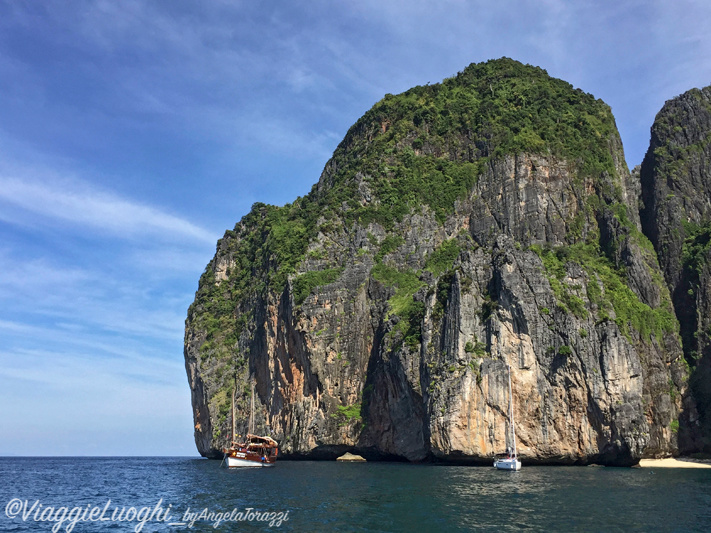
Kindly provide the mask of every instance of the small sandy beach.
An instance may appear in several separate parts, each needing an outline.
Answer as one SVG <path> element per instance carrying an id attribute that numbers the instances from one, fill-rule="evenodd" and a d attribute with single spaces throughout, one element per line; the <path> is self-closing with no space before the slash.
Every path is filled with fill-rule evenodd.
<path id="1" fill-rule="evenodd" d="M 681 457 L 681 458 L 648 459 L 640 460 L 639 466 L 645 468 L 711 468 L 711 460 L 704 460 Z"/>

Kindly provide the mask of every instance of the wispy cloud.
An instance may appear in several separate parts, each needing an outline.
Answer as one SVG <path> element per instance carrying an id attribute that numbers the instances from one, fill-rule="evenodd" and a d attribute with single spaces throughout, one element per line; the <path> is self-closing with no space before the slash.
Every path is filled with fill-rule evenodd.
<path id="1" fill-rule="evenodd" d="M 141 349 L 141 345 L 135 341 L 127 346 L 117 346 L 108 342 L 100 332 L 84 331 L 80 337 L 75 331 L 52 327 L 29 326 L 26 324 L 0 320 L 0 329 L 10 340 L 14 334 L 32 334 L 35 341 L 29 346 L 11 348 L 9 342 L 0 351 L 3 363 L 0 367 L 0 375 L 8 377 L 25 379 L 65 387 L 85 381 L 87 373 L 101 374 L 104 378 L 92 382 L 92 386 L 99 386 L 113 375 L 132 376 L 140 374 L 140 381 L 172 386 L 174 381 L 166 380 L 166 375 L 175 376 L 184 373 L 184 365 L 177 358 L 169 359 L 155 356 L 154 349 L 148 348 Z"/>
<path id="2" fill-rule="evenodd" d="M 181 271 L 178 277 L 167 275 L 166 268 L 156 261 L 152 265 L 140 265 L 136 271 L 129 266 L 118 265 L 117 274 L 110 273 L 100 264 L 92 268 L 72 265 L 67 266 L 48 258 L 25 258 L 0 249 L 0 300 L 3 304 L 3 312 L 0 316 L 0 330 L 13 326 L 19 328 L 17 320 L 3 321 L 2 316 L 15 316 L 33 322 L 71 324 L 75 331 L 80 331 L 83 338 L 120 336 L 119 340 L 112 338 L 113 350 L 131 350 L 132 343 L 148 340 L 153 343 L 172 343 L 178 355 L 184 324 L 184 315 L 197 285 L 196 279 L 186 282 L 182 278 L 186 270 Z M 41 333 L 49 345 L 65 345 L 71 338 L 63 327 L 54 326 L 50 329 L 32 330 L 25 332 L 17 330 L 18 336 L 36 340 Z M 196 278 L 203 261 L 195 257 L 191 276 Z M 162 272 L 161 276 L 150 276 L 151 269 Z M 56 336 L 46 337 L 56 329 Z"/>
<path id="3" fill-rule="evenodd" d="M 16 429 L 0 435 L 0 452 L 27 455 L 66 454 L 124 455 L 129 454 L 173 454 L 190 455 L 196 453 L 185 430 L 192 426 L 189 392 L 184 385 L 184 370 L 181 365 L 165 363 L 155 358 L 108 358 L 90 348 L 77 354 L 75 345 L 69 344 L 64 351 L 40 349 L 0 350 L 0 400 L 5 406 L 5 425 Z"/>
<path id="4" fill-rule="evenodd" d="M 663 92 L 666 100 L 692 88 L 689 84 L 691 79 L 694 86 L 699 87 L 711 84 L 711 63 L 708 59 L 711 55 L 711 3 L 697 0 L 680 0 L 672 3 L 661 1 L 655 2 L 656 17 L 650 31 L 655 40 L 663 46 L 659 46 L 659 61 L 664 65 L 666 72 L 656 80 L 659 89 Z"/>
<path id="5" fill-rule="evenodd" d="M 128 237 L 158 237 L 166 240 L 189 239 L 206 243 L 215 243 L 216 235 L 180 217 L 164 212 L 157 208 L 123 198 L 111 192 L 101 190 L 84 182 L 59 178 L 55 176 L 39 181 L 4 176 L 0 176 L 0 201 L 32 215 L 30 219 L 20 212 L 14 217 L 0 215 L 8 222 L 17 222 L 21 224 L 30 224 L 29 220 L 44 219 L 54 219 L 78 225 L 94 231 L 107 232 L 115 236 Z"/>
<path id="6" fill-rule="evenodd" d="M 8 295 L 3 292 L 9 288 L 13 288 L 18 291 L 11 296 L 17 297 L 32 291 L 35 297 L 59 287 L 65 287 L 71 285 L 86 284 L 93 276 L 86 270 L 76 267 L 62 267 L 52 263 L 46 258 L 38 258 L 22 261 L 11 255 L 10 250 L 0 250 L 0 267 L 2 271 L 0 278 L 0 297 Z"/>

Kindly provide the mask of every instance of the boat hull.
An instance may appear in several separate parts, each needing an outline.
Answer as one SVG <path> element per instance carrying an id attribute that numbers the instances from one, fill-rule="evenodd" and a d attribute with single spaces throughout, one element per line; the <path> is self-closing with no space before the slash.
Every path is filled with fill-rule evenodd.
<path id="1" fill-rule="evenodd" d="M 260 458 L 254 458 L 231 456 L 226 456 L 226 463 L 229 468 L 252 467 L 270 467 L 274 465 L 274 463 L 263 462 Z"/>
<path id="2" fill-rule="evenodd" d="M 519 460 L 512 458 L 508 458 L 504 459 L 496 459 L 493 466 L 498 469 L 503 470 L 517 471 L 521 469 L 521 463 Z"/>

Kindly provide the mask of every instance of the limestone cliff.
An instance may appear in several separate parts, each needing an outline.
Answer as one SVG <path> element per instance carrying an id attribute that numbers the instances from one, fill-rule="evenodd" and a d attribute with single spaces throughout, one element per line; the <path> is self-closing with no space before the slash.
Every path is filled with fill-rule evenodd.
<path id="1" fill-rule="evenodd" d="M 527 462 L 633 464 L 642 456 L 677 453 L 676 423 L 686 392 L 685 366 L 670 298 L 652 246 L 640 231 L 635 187 L 625 163 L 620 140 L 609 106 L 539 69 L 503 59 L 470 66 L 453 78 L 382 99 L 349 130 L 309 195 L 281 208 L 259 204 L 219 241 L 216 254 L 205 270 L 186 322 L 185 357 L 194 410 L 196 443 L 201 454 L 216 458 L 229 436 L 230 397 L 237 383 L 239 433 L 245 433 L 251 376 L 255 379 L 258 430 L 272 433 L 288 457 L 334 457 L 350 449 L 365 457 L 486 463 L 506 446 L 504 434 L 507 408 L 507 362 L 512 366 L 514 406 L 521 456 Z"/>
<path id="2" fill-rule="evenodd" d="M 680 427 L 682 451 L 711 450 L 711 87 L 692 90 L 667 102 L 657 116 L 651 130 L 650 147 L 640 168 L 642 208 L 641 217 L 643 229 L 654 245 L 669 288 L 680 324 L 685 356 L 692 369 L 690 383 L 698 411 L 693 403 L 688 404 Z"/>

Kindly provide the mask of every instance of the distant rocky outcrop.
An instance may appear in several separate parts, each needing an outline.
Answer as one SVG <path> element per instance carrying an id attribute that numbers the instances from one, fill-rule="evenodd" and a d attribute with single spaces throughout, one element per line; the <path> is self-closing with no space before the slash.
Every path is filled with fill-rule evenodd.
<path id="1" fill-rule="evenodd" d="M 346 452 L 345 454 L 337 458 L 336 461 L 343 462 L 366 462 L 366 459 L 358 455 L 351 454 L 350 452 Z"/>
<path id="2" fill-rule="evenodd" d="M 678 416 L 687 403 L 687 373 L 670 296 L 652 244 L 642 233 L 638 216 L 639 186 L 626 167 L 621 142 L 609 106 L 538 68 L 503 59 L 472 66 L 440 84 L 416 87 L 398 96 L 387 95 L 350 128 L 309 195 L 281 208 L 259 204 L 219 241 L 216 254 L 205 270 L 186 322 L 185 361 L 192 393 L 197 447 L 202 455 L 216 458 L 229 438 L 231 394 L 237 380 L 239 432 L 245 433 L 251 377 L 255 378 L 258 429 L 275 437 L 286 457 L 335 458 L 350 450 L 368 459 L 436 460 L 488 465 L 493 454 L 504 450 L 508 394 L 506 364 L 511 364 L 518 448 L 524 462 L 631 465 L 641 457 L 678 454 Z"/>
<path id="3" fill-rule="evenodd" d="M 692 404 L 687 405 L 680 429 L 680 444 L 683 451 L 711 451 L 711 87 L 692 90 L 667 102 L 657 116 L 651 130 L 651 143 L 640 170 L 642 208 L 640 212 L 643 230 L 653 243 L 672 296 L 677 316 L 680 322 L 685 356 L 691 367 L 691 387 L 698 409 Z"/>

